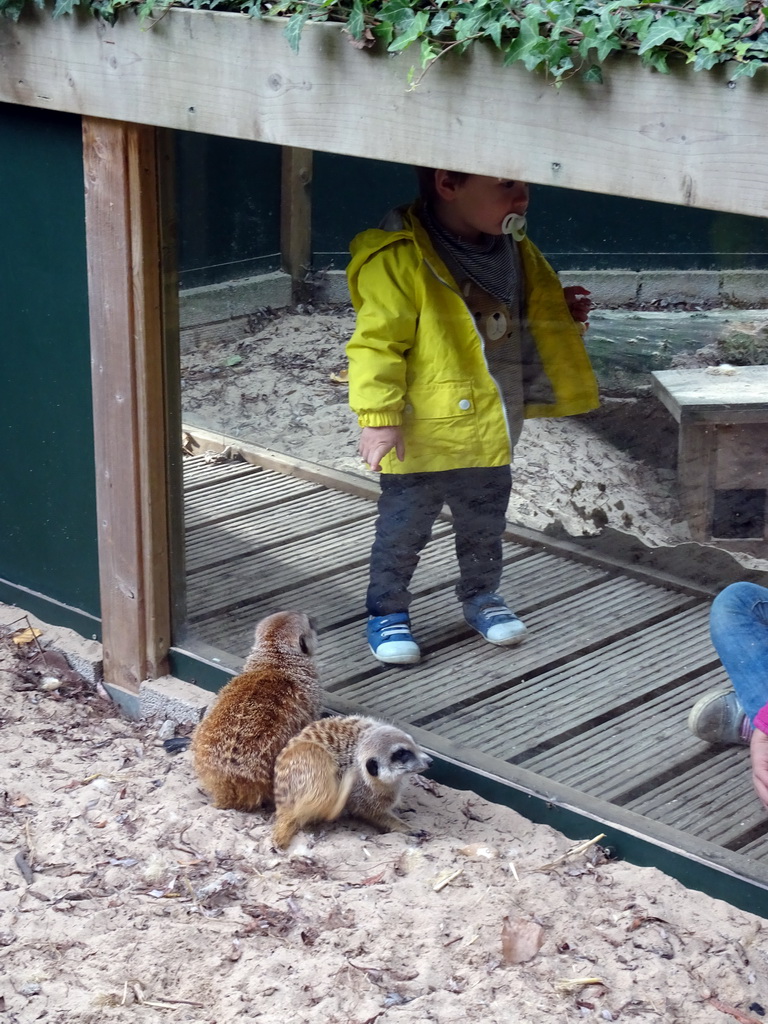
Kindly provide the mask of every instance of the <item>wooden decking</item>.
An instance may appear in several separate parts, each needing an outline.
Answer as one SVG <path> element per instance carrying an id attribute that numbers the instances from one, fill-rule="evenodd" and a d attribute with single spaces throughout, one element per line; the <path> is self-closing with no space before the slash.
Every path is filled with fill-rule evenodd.
<path id="1" fill-rule="evenodd" d="M 768 817 L 752 791 L 747 750 L 740 748 L 715 749 L 695 739 L 685 727 L 689 707 L 703 691 L 729 683 L 708 638 L 710 594 L 686 583 L 593 558 L 552 541 L 510 537 L 505 543 L 504 594 L 527 624 L 530 633 L 518 648 L 490 647 L 465 625 L 453 592 L 456 571 L 450 522 L 439 521 L 414 579 L 413 625 L 425 656 L 417 668 L 387 668 L 372 659 L 364 639 L 363 599 L 376 505 L 367 497 L 243 462 L 208 464 L 199 458 L 186 460 L 185 475 L 188 628 L 190 641 L 218 651 L 222 663 L 236 666 L 250 647 L 253 626 L 260 617 L 281 608 L 298 607 L 312 614 L 320 634 L 320 659 L 328 706 L 338 710 L 359 709 L 412 728 L 470 764 L 509 780 L 519 771 L 541 793 L 568 794 L 576 805 L 599 817 L 618 816 L 637 831 L 768 885 Z"/>

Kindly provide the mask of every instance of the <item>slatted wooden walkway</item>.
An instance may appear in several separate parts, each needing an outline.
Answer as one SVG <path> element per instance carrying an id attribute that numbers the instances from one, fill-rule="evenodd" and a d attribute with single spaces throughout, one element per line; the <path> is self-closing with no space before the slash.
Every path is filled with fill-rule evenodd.
<path id="1" fill-rule="evenodd" d="M 377 664 L 365 645 L 363 600 L 376 506 L 369 498 L 244 462 L 208 464 L 199 458 L 185 461 L 185 489 L 188 627 L 190 638 L 218 651 L 235 666 L 249 649 L 255 621 L 280 608 L 298 607 L 312 614 L 321 636 L 321 665 L 328 706 L 360 709 L 420 730 L 459 751 L 466 765 L 516 766 L 535 775 L 544 793 L 552 783 L 574 790 L 588 809 L 621 808 L 652 837 L 657 824 L 703 859 L 724 849 L 729 869 L 764 882 L 768 879 L 768 818 L 752 792 L 746 749 L 714 749 L 695 739 L 686 728 L 687 711 L 699 694 L 728 682 L 708 638 L 709 594 L 691 586 L 577 554 L 554 542 L 506 541 L 503 592 L 530 629 L 523 645 L 510 649 L 490 647 L 465 625 L 453 593 L 456 571 L 450 523 L 439 521 L 415 577 L 412 622 L 425 656 L 418 667 L 394 668 Z"/>

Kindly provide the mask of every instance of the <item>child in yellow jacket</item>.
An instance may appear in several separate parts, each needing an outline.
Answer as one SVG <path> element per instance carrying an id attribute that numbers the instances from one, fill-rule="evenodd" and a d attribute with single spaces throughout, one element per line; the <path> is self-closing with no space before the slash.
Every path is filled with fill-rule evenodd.
<path id="1" fill-rule="evenodd" d="M 376 659 L 393 665 L 418 663 L 421 652 L 411 632 L 409 583 L 443 503 L 451 508 L 460 576 L 456 591 L 467 622 L 492 644 L 511 645 L 521 641 L 526 628 L 497 592 L 502 573 L 502 539 L 511 487 L 511 462 L 524 417 L 570 415 L 597 407 L 597 386 L 580 335 L 591 305 L 585 288 L 563 289 L 550 265 L 524 235 L 529 190 L 524 182 L 443 170 L 419 169 L 422 200 L 391 215 L 384 227 L 363 232 L 352 241 L 348 280 L 358 321 L 348 346 L 350 403 L 363 429 L 358 451 L 374 471 L 381 471 L 381 491 L 367 597 L 369 646 Z"/>

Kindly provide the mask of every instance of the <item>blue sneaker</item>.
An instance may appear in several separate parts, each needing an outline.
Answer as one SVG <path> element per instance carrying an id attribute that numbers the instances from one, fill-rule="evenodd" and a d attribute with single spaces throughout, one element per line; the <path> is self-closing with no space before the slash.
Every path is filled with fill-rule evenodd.
<path id="1" fill-rule="evenodd" d="M 419 663 L 421 656 L 421 652 L 411 633 L 409 616 L 406 611 L 382 616 L 370 616 L 367 625 L 367 638 L 371 652 L 380 661 L 387 664 L 403 665 Z"/>
<path id="2" fill-rule="evenodd" d="M 499 594 L 477 594 L 463 603 L 464 616 L 468 624 L 492 644 L 503 646 L 511 646 L 519 643 L 527 631 L 523 622 L 508 608 Z"/>

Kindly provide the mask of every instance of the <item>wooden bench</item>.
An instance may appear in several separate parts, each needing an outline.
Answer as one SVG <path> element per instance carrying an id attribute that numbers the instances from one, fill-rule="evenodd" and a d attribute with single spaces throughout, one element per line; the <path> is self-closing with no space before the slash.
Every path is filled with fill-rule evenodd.
<path id="1" fill-rule="evenodd" d="M 760 557 L 768 557 L 768 366 L 746 366 L 656 371 L 651 374 L 654 393 L 679 423 L 678 460 L 677 470 L 680 502 L 694 540 L 722 542 L 722 546 L 751 552 Z"/>

